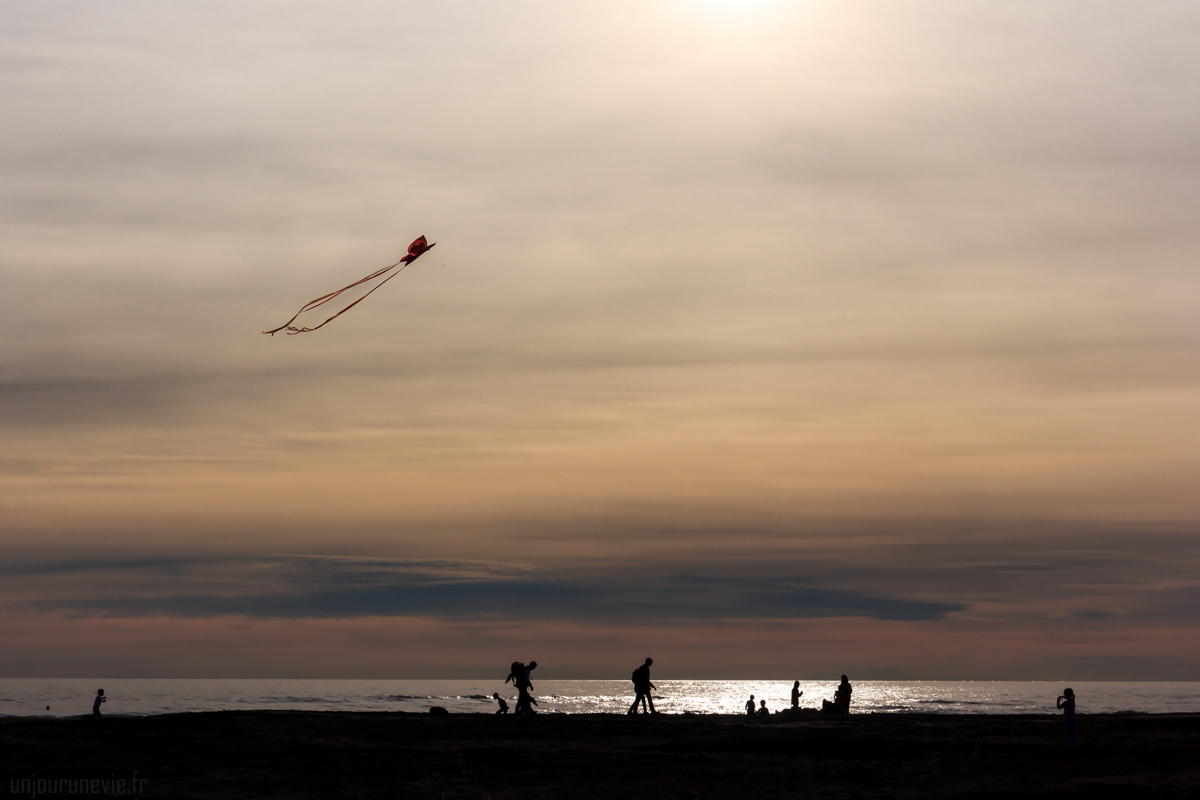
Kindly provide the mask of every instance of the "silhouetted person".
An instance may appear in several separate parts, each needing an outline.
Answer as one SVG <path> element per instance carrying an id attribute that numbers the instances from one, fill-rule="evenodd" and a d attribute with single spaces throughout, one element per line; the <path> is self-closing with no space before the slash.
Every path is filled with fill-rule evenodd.
<path id="1" fill-rule="evenodd" d="M 755 699 L 754 695 L 750 695 L 750 697 L 745 706 L 747 715 L 755 715 Z"/>
<path id="2" fill-rule="evenodd" d="M 531 671 L 537 667 L 537 661 L 531 661 L 526 667 L 519 662 L 513 662 L 513 673 L 508 677 L 513 678 L 519 693 L 515 710 L 515 714 L 520 715 L 537 713 L 531 706 L 537 704 L 530 694 L 533 688 L 531 680 Z"/>
<path id="3" fill-rule="evenodd" d="M 760 715 L 769 715 L 770 713 L 769 709 L 767 708 L 766 701 L 762 700 L 760 703 L 760 707 L 757 713 Z"/>
<path id="4" fill-rule="evenodd" d="M 1076 702 L 1074 693 L 1071 688 L 1065 688 L 1062 696 L 1058 697 L 1056 707 L 1063 710 L 1066 727 L 1067 744 L 1076 744 L 1075 723 L 1075 718 Z"/>
<path id="5" fill-rule="evenodd" d="M 101 718 L 101 713 L 100 708 L 101 704 L 106 702 L 105 694 L 103 689 L 98 689 L 93 705 L 92 714 L 93 718 Z"/>
<path id="6" fill-rule="evenodd" d="M 506 715 L 509 711 L 508 705 L 504 699 L 500 697 L 498 693 L 494 693 L 493 698 L 498 702 L 499 706 L 498 710 L 496 712 L 497 715 Z"/>
<path id="7" fill-rule="evenodd" d="M 791 708 L 797 712 L 799 709 L 799 700 L 803 693 L 799 688 L 799 681 L 796 680 L 791 690 Z"/>
<path id="8" fill-rule="evenodd" d="M 650 667 L 653 663 L 653 659 L 648 657 L 642 666 L 635 669 L 631 676 L 635 691 L 635 699 L 627 714 L 636 715 L 640 703 L 643 713 L 658 713 L 654 708 L 651 693 L 655 687 L 650 679 Z"/>
<path id="9" fill-rule="evenodd" d="M 841 675 L 841 682 L 835 695 L 835 701 L 841 712 L 848 715 L 850 706 L 853 688 L 846 675 Z"/>
<path id="10" fill-rule="evenodd" d="M 518 691 L 518 701 L 515 713 L 519 715 L 524 713 L 524 705 L 521 700 L 526 694 L 524 687 L 526 672 L 525 663 L 514 661 L 511 665 L 509 674 L 505 680 L 506 685 L 511 682 Z"/>
<path id="11" fill-rule="evenodd" d="M 835 693 L 834 701 L 832 703 L 828 701 L 822 701 L 822 712 L 827 713 L 831 713 L 848 714 L 850 705 L 853 688 L 849 682 L 847 676 L 843 675 L 840 683 Z"/>

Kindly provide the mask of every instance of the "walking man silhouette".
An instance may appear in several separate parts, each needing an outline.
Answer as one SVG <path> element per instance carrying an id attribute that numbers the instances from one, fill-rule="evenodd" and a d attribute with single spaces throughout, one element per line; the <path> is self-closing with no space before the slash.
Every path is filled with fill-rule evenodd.
<path id="1" fill-rule="evenodd" d="M 517 685 L 519 695 L 515 712 L 517 714 L 533 714 L 537 713 L 531 706 L 537 704 L 530 694 L 533 689 L 531 678 L 531 671 L 537 667 L 537 661 L 531 661 L 528 665 L 521 670 L 521 676 Z"/>
<path id="2" fill-rule="evenodd" d="M 631 715 L 637 715 L 639 703 L 643 706 L 643 713 L 657 714 L 654 707 L 651 692 L 655 687 L 650 680 L 650 667 L 654 661 L 647 656 L 643 665 L 635 669 L 632 674 L 632 679 L 636 695 L 632 705 L 627 713 Z M 648 703 L 648 712 L 646 709 Z"/>

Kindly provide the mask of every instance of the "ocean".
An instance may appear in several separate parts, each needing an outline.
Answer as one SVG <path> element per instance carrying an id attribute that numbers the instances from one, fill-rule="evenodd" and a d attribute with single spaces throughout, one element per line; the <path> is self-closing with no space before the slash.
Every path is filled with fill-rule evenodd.
<path id="1" fill-rule="evenodd" d="M 470 680 L 136 679 L 0 679 L 0 716 L 66 717 L 89 713 L 97 688 L 104 688 L 109 701 L 101 708 L 106 716 L 130 716 L 225 710 L 395 711 L 424 712 L 436 704 L 454 713 L 493 713 L 497 706 L 491 695 L 496 691 L 514 706 L 515 691 L 500 679 Z M 1065 684 L 1044 682 L 972 681 L 853 681 L 853 712 L 918 712 L 952 714 L 979 713 L 994 714 L 1051 713 Z M 791 681 L 655 680 L 654 703 L 665 713 L 741 714 L 751 693 L 774 711 L 790 706 Z M 1137 713 L 1200 712 L 1200 682 L 1074 682 L 1079 713 L 1133 712 Z M 534 696 L 542 713 L 624 713 L 633 700 L 629 680 L 535 680 Z M 801 681 L 801 707 L 819 707 L 822 699 L 832 699 L 836 681 Z"/>

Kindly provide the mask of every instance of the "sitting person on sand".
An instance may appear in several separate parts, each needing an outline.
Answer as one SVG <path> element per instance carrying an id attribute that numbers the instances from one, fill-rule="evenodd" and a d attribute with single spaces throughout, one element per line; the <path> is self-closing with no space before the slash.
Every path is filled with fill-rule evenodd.
<path id="1" fill-rule="evenodd" d="M 769 715 L 770 713 L 765 700 L 761 700 L 761 705 L 757 713 L 760 715 Z"/>
<path id="2" fill-rule="evenodd" d="M 499 703 L 499 709 L 495 712 L 497 715 L 508 714 L 509 708 L 504 699 L 500 697 L 498 693 L 494 693 L 492 697 Z"/>
<path id="3" fill-rule="evenodd" d="M 745 706 L 747 715 L 755 715 L 755 699 L 754 695 L 750 695 L 750 697 Z"/>
<path id="4" fill-rule="evenodd" d="M 106 702 L 105 691 L 102 689 L 98 689 L 96 697 L 94 701 L 92 714 L 93 718 L 101 718 L 100 705 Z"/>

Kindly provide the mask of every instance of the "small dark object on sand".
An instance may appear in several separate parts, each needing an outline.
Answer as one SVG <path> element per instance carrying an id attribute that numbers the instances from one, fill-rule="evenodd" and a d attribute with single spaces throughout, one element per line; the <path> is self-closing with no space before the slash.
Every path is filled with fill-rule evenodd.
<path id="1" fill-rule="evenodd" d="M 450 714 L 446 708 L 439 706 L 433 706 L 429 708 L 429 715 L 444 716 Z"/>

